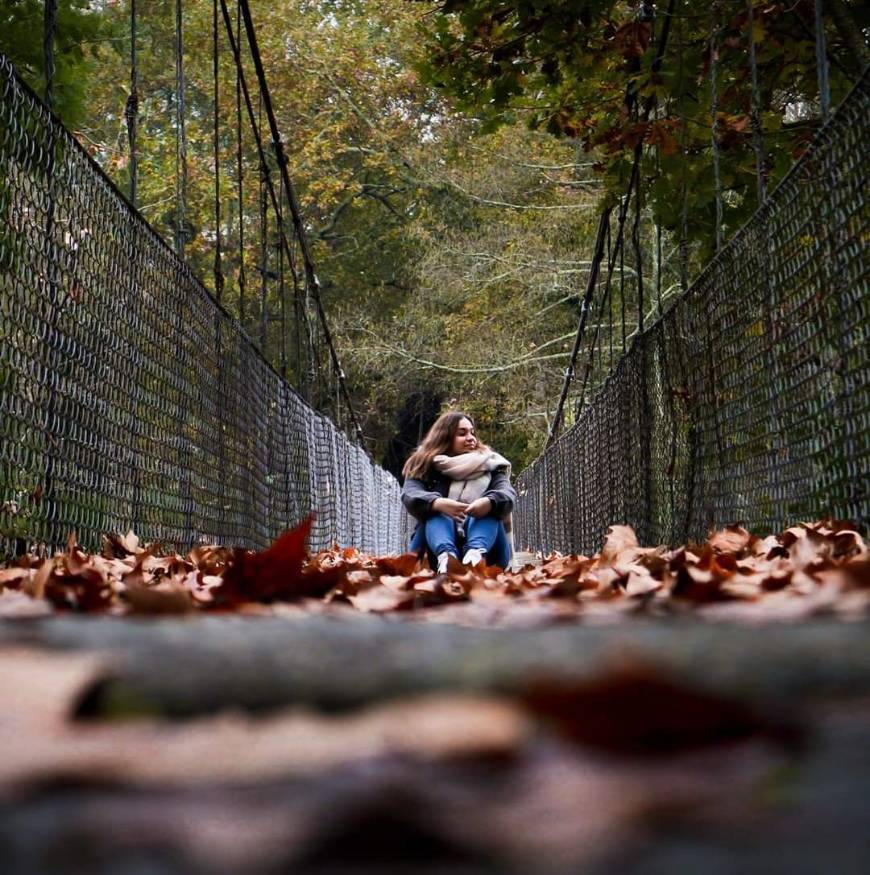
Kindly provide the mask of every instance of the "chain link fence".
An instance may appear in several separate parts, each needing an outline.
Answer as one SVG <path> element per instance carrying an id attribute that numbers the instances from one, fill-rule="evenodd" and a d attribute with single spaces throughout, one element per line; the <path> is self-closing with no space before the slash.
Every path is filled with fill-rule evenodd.
<path id="1" fill-rule="evenodd" d="M 642 543 L 677 543 L 705 536 L 710 527 L 739 521 L 760 532 L 774 531 L 798 520 L 831 516 L 866 525 L 870 511 L 870 306 L 868 291 L 868 147 L 870 143 L 870 84 L 867 73 L 760 210 L 657 321 L 638 336 L 592 400 L 580 410 L 576 423 L 520 476 L 516 542 L 534 549 L 589 552 L 599 549 L 609 524 L 633 525 Z"/>
<path id="2" fill-rule="evenodd" d="M 335 541 L 379 553 L 402 549 L 407 536 L 398 483 L 327 419 L 308 407 L 265 361 L 242 329 L 144 220 L 0 55 L 0 522 L 0 547 L 7 555 L 30 549 L 55 549 L 74 531 L 83 546 L 97 548 L 102 533 L 132 529 L 143 539 L 183 550 L 198 542 L 218 542 L 262 549 L 280 532 L 316 510 L 311 546 L 319 549 Z"/>

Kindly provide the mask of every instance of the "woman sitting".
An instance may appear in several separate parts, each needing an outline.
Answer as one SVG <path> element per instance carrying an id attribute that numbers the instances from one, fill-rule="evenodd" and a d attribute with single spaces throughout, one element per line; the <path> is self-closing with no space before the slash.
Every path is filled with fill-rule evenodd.
<path id="1" fill-rule="evenodd" d="M 428 432 L 420 445 L 404 464 L 403 504 L 418 521 L 409 548 L 422 556 L 425 551 L 437 562 L 438 573 L 446 572 L 450 555 L 459 558 L 460 550 L 464 550 L 462 563 L 476 567 L 484 558 L 488 564 L 507 568 L 511 561 L 510 518 L 517 496 L 510 482 L 511 463 L 477 439 L 472 418 L 461 412 L 453 411 L 441 415 Z"/>

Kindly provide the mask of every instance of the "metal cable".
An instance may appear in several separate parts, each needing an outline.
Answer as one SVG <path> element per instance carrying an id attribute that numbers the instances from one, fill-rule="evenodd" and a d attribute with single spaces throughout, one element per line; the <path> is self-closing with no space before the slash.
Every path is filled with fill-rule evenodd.
<path id="1" fill-rule="evenodd" d="M 308 245 L 297 197 L 287 171 L 287 162 L 272 106 L 270 94 L 261 59 L 249 6 L 247 0 L 239 0 L 244 19 L 247 38 L 257 76 L 272 137 L 272 144 L 284 182 L 293 221 L 303 260 L 306 276 L 306 287 L 310 289 L 333 368 L 341 386 L 342 397 L 348 410 L 348 415 L 360 444 L 364 445 L 363 434 L 346 383 L 345 375 L 341 366 L 323 306 L 320 291 L 320 283 L 316 275 Z"/>
<path id="2" fill-rule="evenodd" d="M 222 301 L 225 280 L 222 264 L 222 212 L 220 178 L 220 102 L 219 79 L 219 34 L 217 0 L 212 0 L 212 41 L 213 63 L 213 93 L 214 111 L 213 134 L 214 192 L 215 251 L 213 269 L 215 296 L 218 302 Z"/>
<path id="3" fill-rule="evenodd" d="M 270 169 L 264 162 L 260 168 L 258 188 L 259 221 L 260 229 L 260 267 L 261 281 L 260 288 L 259 341 L 261 350 L 265 350 L 266 346 L 268 314 L 267 304 L 268 282 L 268 214 L 266 184 L 266 178 L 270 173 Z M 259 94 L 258 106 L 257 137 L 262 140 L 262 94 Z"/>
<path id="4" fill-rule="evenodd" d="M 594 252 L 586 289 L 581 305 L 581 314 L 569 363 L 566 371 L 561 393 L 554 416 L 552 420 L 547 441 L 548 446 L 554 441 L 558 433 L 568 392 L 579 352 L 592 297 L 597 281 L 599 268 L 604 252 L 604 243 L 611 210 L 608 206 L 600 217 Z"/>
<path id="5" fill-rule="evenodd" d="M 829 67 L 827 55 L 825 29 L 824 23 L 823 0 L 815 0 L 815 44 L 821 118 L 823 123 L 827 122 L 830 112 L 830 100 Z"/>
<path id="6" fill-rule="evenodd" d="M 713 0 L 711 9 L 710 48 L 711 128 L 711 149 L 714 178 L 715 200 L 715 249 L 717 253 L 721 250 L 723 242 L 723 226 L 724 218 L 718 123 L 718 76 L 721 0 Z"/>
<path id="7" fill-rule="evenodd" d="M 187 239 L 187 193 L 188 179 L 186 121 L 184 55 L 184 45 L 182 7 L 182 0 L 175 0 L 175 41 L 176 93 L 175 97 L 176 119 L 176 208 L 175 249 L 183 258 Z"/>
<path id="8" fill-rule="evenodd" d="M 242 82 L 243 72 L 237 51 L 233 49 L 236 69 L 236 175 L 238 206 L 238 301 L 239 319 L 242 325 L 246 325 L 246 287 L 244 219 L 245 208 L 244 199 L 244 185 L 242 147 L 243 137 L 242 114 Z M 241 7 L 237 4 L 235 45 L 239 44 L 241 28 Z M 225 22 L 228 18 L 228 12 L 222 0 L 221 4 Z M 227 29 L 232 48 L 231 26 L 227 24 Z"/>
<path id="9" fill-rule="evenodd" d="M 754 5 L 753 0 L 748 0 L 748 27 L 751 80 L 751 106 L 750 117 L 753 136 L 753 146 L 756 162 L 757 189 L 758 205 L 762 204 L 766 198 L 767 178 L 763 133 L 760 113 L 762 104 L 759 85 L 754 20 Z"/>
<path id="10" fill-rule="evenodd" d="M 50 110 L 54 110 L 54 81 L 56 70 L 54 48 L 57 11 L 57 0 L 45 0 L 44 4 L 43 27 L 43 56 L 45 83 L 44 92 L 44 102 Z"/>
<path id="11" fill-rule="evenodd" d="M 136 0 L 130 0 L 130 93 L 127 99 L 124 112 L 128 135 L 129 155 L 129 195 L 131 204 L 136 207 L 138 203 L 138 152 L 137 147 L 138 127 L 139 91 L 139 80 L 137 50 L 137 9 Z"/>

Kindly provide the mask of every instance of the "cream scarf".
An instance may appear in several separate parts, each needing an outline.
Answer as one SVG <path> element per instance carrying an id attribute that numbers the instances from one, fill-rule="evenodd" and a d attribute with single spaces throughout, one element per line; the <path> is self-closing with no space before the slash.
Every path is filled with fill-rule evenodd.
<path id="1" fill-rule="evenodd" d="M 505 466 L 510 477 L 511 463 L 495 451 L 475 451 L 452 456 L 442 454 L 434 456 L 433 463 L 438 471 L 453 481 L 450 485 L 448 499 L 470 503 L 484 494 L 490 483 L 492 471 Z"/>
<path id="2" fill-rule="evenodd" d="M 433 463 L 437 470 L 453 481 L 449 486 L 448 498 L 465 503 L 470 503 L 484 494 L 490 484 L 492 472 L 501 467 L 506 467 L 508 478 L 511 474 L 511 463 L 497 452 L 490 451 L 477 451 L 451 456 L 443 454 L 434 456 Z M 511 554 L 513 556 L 512 513 L 508 515 L 503 521 L 510 542 Z"/>

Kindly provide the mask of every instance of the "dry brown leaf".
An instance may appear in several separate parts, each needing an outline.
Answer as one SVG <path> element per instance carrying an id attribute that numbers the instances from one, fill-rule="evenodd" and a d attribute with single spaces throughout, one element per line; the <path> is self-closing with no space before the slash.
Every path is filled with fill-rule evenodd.
<path id="1" fill-rule="evenodd" d="M 727 610 L 708 611 L 714 603 L 741 601 L 749 604 L 729 614 L 740 619 L 753 609 L 760 621 L 808 616 L 822 612 L 854 618 L 866 607 L 863 598 L 844 599 L 849 592 L 870 588 L 870 557 L 864 540 L 851 524 L 824 520 L 793 526 L 780 535 L 759 539 L 740 526 L 729 526 L 712 534 L 707 543 L 669 550 L 664 547 L 641 547 L 628 526 L 612 526 L 601 554 L 590 557 L 552 553 L 536 565 L 528 563 L 515 572 L 482 565 L 471 570 L 451 556 L 447 576 L 438 576 L 412 553 L 376 557 L 351 548 L 324 550 L 306 559 L 299 533 L 287 533 L 268 550 L 257 555 L 220 546 L 199 545 L 186 557 L 172 554 L 161 556 L 129 535 L 109 540 L 108 555 L 87 555 L 71 536 L 65 552 L 47 560 L 34 556 L 19 558 L 12 567 L 0 570 L 0 586 L 40 599 L 43 595 L 59 608 L 83 611 L 180 611 L 215 608 L 264 613 L 275 611 L 251 606 L 251 600 L 304 599 L 304 613 L 346 611 L 355 604 L 363 612 L 438 610 L 446 604 L 471 601 L 503 606 L 499 610 L 439 612 L 437 623 L 454 614 L 461 623 L 478 623 L 486 613 L 499 625 L 510 625 L 513 610 L 520 625 L 549 615 L 555 621 L 609 622 L 639 613 L 684 613 L 698 606 L 708 617 L 729 615 Z M 536 609 L 523 600 L 565 601 L 565 609 Z M 8 603 L 10 614 L 28 614 L 23 602 Z M 785 600 L 767 601 L 780 591 L 788 595 Z M 844 600 L 844 610 L 838 613 L 836 599 Z"/>
<path id="2" fill-rule="evenodd" d="M 351 604 L 359 611 L 377 613 L 394 611 L 404 607 L 412 606 L 416 595 L 416 591 L 399 591 L 377 586 L 361 590 L 355 594 L 348 594 L 347 597 Z"/>
<path id="3" fill-rule="evenodd" d="M 18 589 L 24 581 L 29 581 L 32 575 L 31 569 L 22 567 L 0 568 L 0 587 L 7 586 L 13 589 Z"/>
<path id="4" fill-rule="evenodd" d="M 194 610 L 195 606 L 190 590 L 182 583 L 175 580 L 165 580 L 153 586 L 135 585 L 128 584 L 124 593 L 124 597 L 131 607 L 133 613 L 142 614 L 179 614 L 188 613 Z"/>
<path id="5" fill-rule="evenodd" d="M 621 555 L 628 551 L 637 550 L 639 546 L 635 532 L 631 527 L 622 525 L 614 525 L 609 527 L 600 555 L 599 561 L 600 565 L 612 565 L 619 561 Z"/>
<path id="6" fill-rule="evenodd" d="M 717 552 L 728 552 L 736 554 L 740 554 L 750 545 L 751 537 L 750 533 L 740 525 L 726 526 L 725 528 L 714 533 L 708 540 L 710 547 Z"/>
<path id="7" fill-rule="evenodd" d="M 142 550 L 139 539 L 132 530 L 123 535 L 114 533 L 103 536 L 103 555 L 107 558 L 122 558 L 126 556 L 138 554 Z"/>
<path id="8" fill-rule="evenodd" d="M 661 581 L 656 580 L 648 570 L 638 565 L 629 572 L 625 587 L 625 594 L 630 597 L 644 596 L 661 588 L 662 584 Z"/>
<path id="9" fill-rule="evenodd" d="M 573 742 L 614 752 L 639 755 L 658 755 L 729 742 L 759 734 L 781 736 L 780 727 L 774 727 L 745 705 L 678 683 L 646 666 L 627 665 L 594 679 L 574 683 L 548 681 L 531 685 L 522 696 L 522 701 L 531 713 L 551 723 L 558 732 Z"/>
<path id="10" fill-rule="evenodd" d="M 416 553 L 406 553 L 396 556 L 383 556 L 375 559 L 375 564 L 381 571 L 386 573 L 391 576 L 411 576 L 419 567 L 419 559 Z"/>

